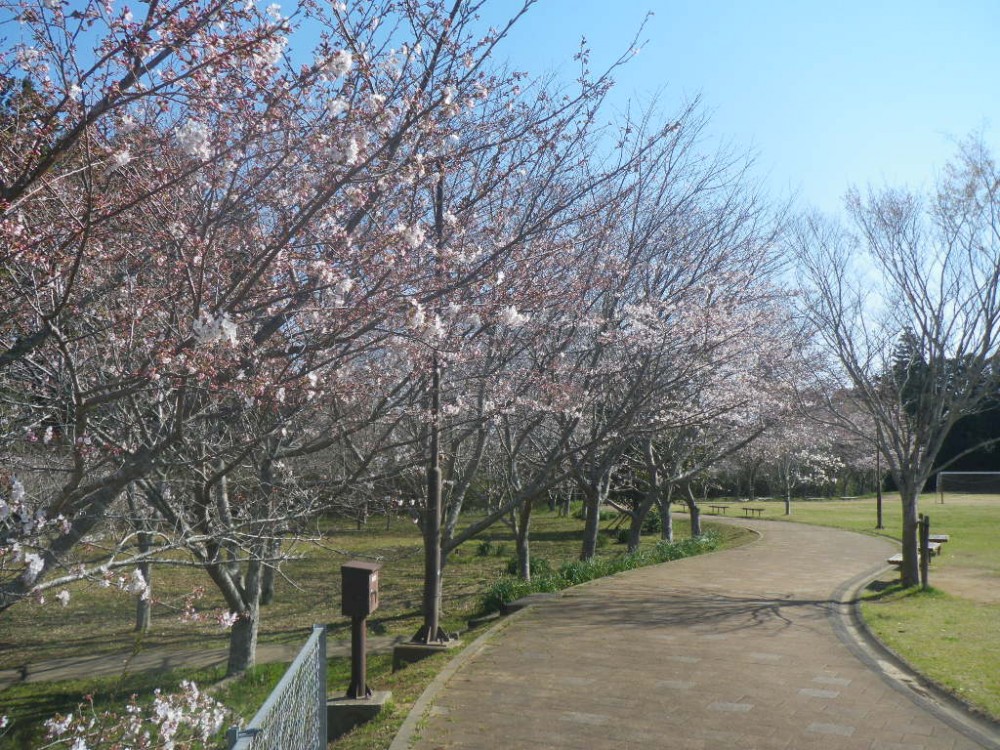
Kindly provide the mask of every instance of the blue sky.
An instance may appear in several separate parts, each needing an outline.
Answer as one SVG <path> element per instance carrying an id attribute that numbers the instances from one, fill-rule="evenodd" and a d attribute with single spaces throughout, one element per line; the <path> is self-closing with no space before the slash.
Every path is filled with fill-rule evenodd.
<path id="1" fill-rule="evenodd" d="M 571 59 L 583 35 L 589 40 L 595 69 L 626 49 L 648 10 L 654 11 L 642 36 L 643 50 L 618 74 L 615 101 L 621 107 L 629 97 L 643 102 L 659 90 L 664 111 L 671 112 L 685 99 L 700 94 L 710 116 L 709 137 L 756 153 L 756 174 L 775 197 L 794 197 L 799 205 L 836 213 L 848 185 L 930 187 L 938 171 L 955 152 L 955 141 L 979 130 L 1000 151 L 1000 0 L 867 0 L 756 0 L 542 0 L 523 19 L 501 51 L 515 67 L 537 73 L 556 71 L 571 81 L 575 70 Z M 490 12 L 499 13 L 520 3 L 496 0 Z"/>

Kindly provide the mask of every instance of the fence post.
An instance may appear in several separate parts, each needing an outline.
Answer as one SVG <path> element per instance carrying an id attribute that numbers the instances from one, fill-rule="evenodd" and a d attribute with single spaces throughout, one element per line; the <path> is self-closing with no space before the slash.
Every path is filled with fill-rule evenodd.
<path id="1" fill-rule="evenodd" d="M 927 590 L 929 575 L 929 529 L 930 523 L 929 516 L 920 513 L 919 520 L 919 536 L 920 558 L 920 575 L 922 588 Z"/>
<path id="2" fill-rule="evenodd" d="M 318 739 L 317 750 L 324 750 L 327 746 L 329 740 L 328 731 L 327 698 L 327 659 L 326 636 L 327 631 L 325 625 L 313 625 L 314 631 L 318 630 L 319 650 L 318 683 L 319 719 L 320 735 Z"/>

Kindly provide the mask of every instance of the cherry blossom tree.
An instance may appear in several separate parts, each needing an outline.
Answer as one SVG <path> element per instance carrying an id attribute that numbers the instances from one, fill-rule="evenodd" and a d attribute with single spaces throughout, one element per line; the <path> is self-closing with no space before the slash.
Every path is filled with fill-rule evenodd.
<path id="1" fill-rule="evenodd" d="M 580 427 L 573 435 L 577 450 L 571 454 L 577 484 L 588 510 L 582 558 L 592 557 L 596 547 L 598 508 L 607 499 L 615 469 L 636 446 L 647 446 L 661 431 L 703 424 L 745 404 L 749 386 L 787 346 L 778 345 L 782 331 L 781 291 L 767 282 L 774 268 L 774 238 L 779 224 L 744 179 L 745 164 L 722 152 L 707 158 L 698 151 L 698 134 L 704 122 L 693 105 L 657 137 L 658 146 L 637 162 L 629 196 L 601 253 L 605 283 L 591 284 L 591 300 L 581 332 L 581 391 L 588 395 Z M 649 498 L 637 508 L 636 521 L 650 506 Z"/>

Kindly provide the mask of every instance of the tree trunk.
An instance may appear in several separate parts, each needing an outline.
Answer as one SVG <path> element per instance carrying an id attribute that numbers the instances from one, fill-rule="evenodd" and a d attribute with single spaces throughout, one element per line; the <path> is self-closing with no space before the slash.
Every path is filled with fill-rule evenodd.
<path id="1" fill-rule="evenodd" d="M 151 566 L 147 563 L 143 563 L 138 566 L 140 571 L 147 584 L 147 595 L 137 597 L 135 632 L 145 633 L 150 628 L 152 603 L 151 590 L 152 586 L 151 575 Z M 140 553 L 147 553 L 151 547 L 151 535 L 147 532 L 139 532 L 138 537 L 138 544 Z"/>
<path id="2" fill-rule="evenodd" d="M 273 539 L 267 545 L 268 555 L 268 559 L 265 563 L 263 568 L 261 588 L 261 605 L 270 605 L 273 601 L 275 593 L 275 587 L 277 567 L 277 556 L 280 549 L 281 543 L 280 539 Z"/>
<path id="3" fill-rule="evenodd" d="M 791 491 L 789 487 L 786 491 L 785 500 L 785 516 L 791 515 Z"/>
<path id="4" fill-rule="evenodd" d="M 690 516 L 691 532 L 692 538 L 698 538 L 702 536 L 700 509 L 693 494 L 690 490 L 686 493 L 685 502 L 688 508 Z"/>
<path id="5" fill-rule="evenodd" d="M 648 478 L 648 485 L 647 490 L 641 501 L 632 513 L 628 539 L 628 552 L 633 553 L 639 550 L 641 542 L 641 532 L 646 519 L 651 509 L 657 501 L 660 493 L 660 481 L 656 454 L 651 441 L 647 440 L 645 446 L 645 455 Z"/>
<path id="6" fill-rule="evenodd" d="M 216 505 L 219 517 L 228 532 L 232 533 L 236 527 L 232 516 L 228 492 L 228 478 L 224 473 L 220 478 L 215 491 Z M 239 559 L 240 553 L 237 543 L 230 537 L 224 544 L 227 563 L 237 586 L 243 586 L 241 567 Z M 216 465 L 217 470 L 222 471 L 223 463 L 220 459 Z"/>
<path id="7" fill-rule="evenodd" d="M 903 520 L 902 546 L 903 560 L 901 567 L 901 582 L 904 587 L 910 587 L 918 585 L 920 581 L 919 571 L 918 544 L 919 525 L 918 492 L 916 486 L 901 487 L 902 514 Z"/>
<path id="8" fill-rule="evenodd" d="M 644 511 L 642 506 L 631 514 L 629 530 L 627 541 L 627 551 L 630 553 L 637 551 L 641 543 L 641 532 L 645 517 L 648 513 L 648 506 Z"/>
<path id="9" fill-rule="evenodd" d="M 599 488 L 590 488 L 584 494 L 585 522 L 580 559 L 584 561 L 591 560 L 596 556 L 597 542 L 599 531 L 599 520 L 602 495 Z"/>
<path id="10" fill-rule="evenodd" d="M 247 565 L 246 584 L 241 592 L 242 606 L 238 613 L 238 618 L 231 630 L 227 668 L 227 676 L 232 676 L 246 671 L 255 664 L 257 640 L 260 621 L 260 605 L 262 564 L 258 554 L 264 550 L 254 550 L 255 553 Z"/>
<path id="11" fill-rule="evenodd" d="M 152 544 L 152 536 L 149 532 L 150 522 L 145 512 L 140 513 L 137 501 L 136 484 L 130 484 L 126 491 L 126 497 L 129 507 L 133 525 L 137 526 L 137 544 L 139 553 L 144 555 L 150 551 Z M 134 631 L 140 633 L 148 632 L 151 622 L 151 608 L 152 604 L 151 593 L 151 565 L 147 562 L 141 562 L 138 568 L 147 586 L 146 594 L 137 597 L 135 622 Z"/>
<path id="12" fill-rule="evenodd" d="M 530 562 L 530 537 L 529 533 L 533 499 L 526 499 L 518 513 L 516 533 L 515 535 L 517 556 L 518 576 L 521 580 L 531 581 Z"/>
<path id="13" fill-rule="evenodd" d="M 255 657 L 259 625 L 259 609 L 255 607 L 241 612 L 230 633 L 229 653 L 227 665 L 227 677 L 236 675 L 244 672 L 255 665 Z"/>
<path id="14" fill-rule="evenodd" d="M 666 497 L 662 499 L 660 504 L 661 522 L 661 528 L 660 533 L 661 539 L 670 542 L 674 542 L 674 530 L 671 510 L 672 506 L 673 484 L 668 483 Z"/>

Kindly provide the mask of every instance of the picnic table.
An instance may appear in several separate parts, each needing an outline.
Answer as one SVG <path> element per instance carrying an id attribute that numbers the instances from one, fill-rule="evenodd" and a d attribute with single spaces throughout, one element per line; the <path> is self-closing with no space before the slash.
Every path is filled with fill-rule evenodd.
<path id="1" fill-rule="evenodd" d="M 764 512 L 764 507 L 744 506 L 742 509 L 744 513 L 745 517 L 749 517 L 754 514 L 757 517 L 762 517 L 762 513 Z"/>
<path id="2" fill-rule="evenodd" d="M 708 505 L 709 509 L 715 514 L 721 514 L 725 515 L 729 506 L 725 505 L 717 504 L 719 505 Z"/>

